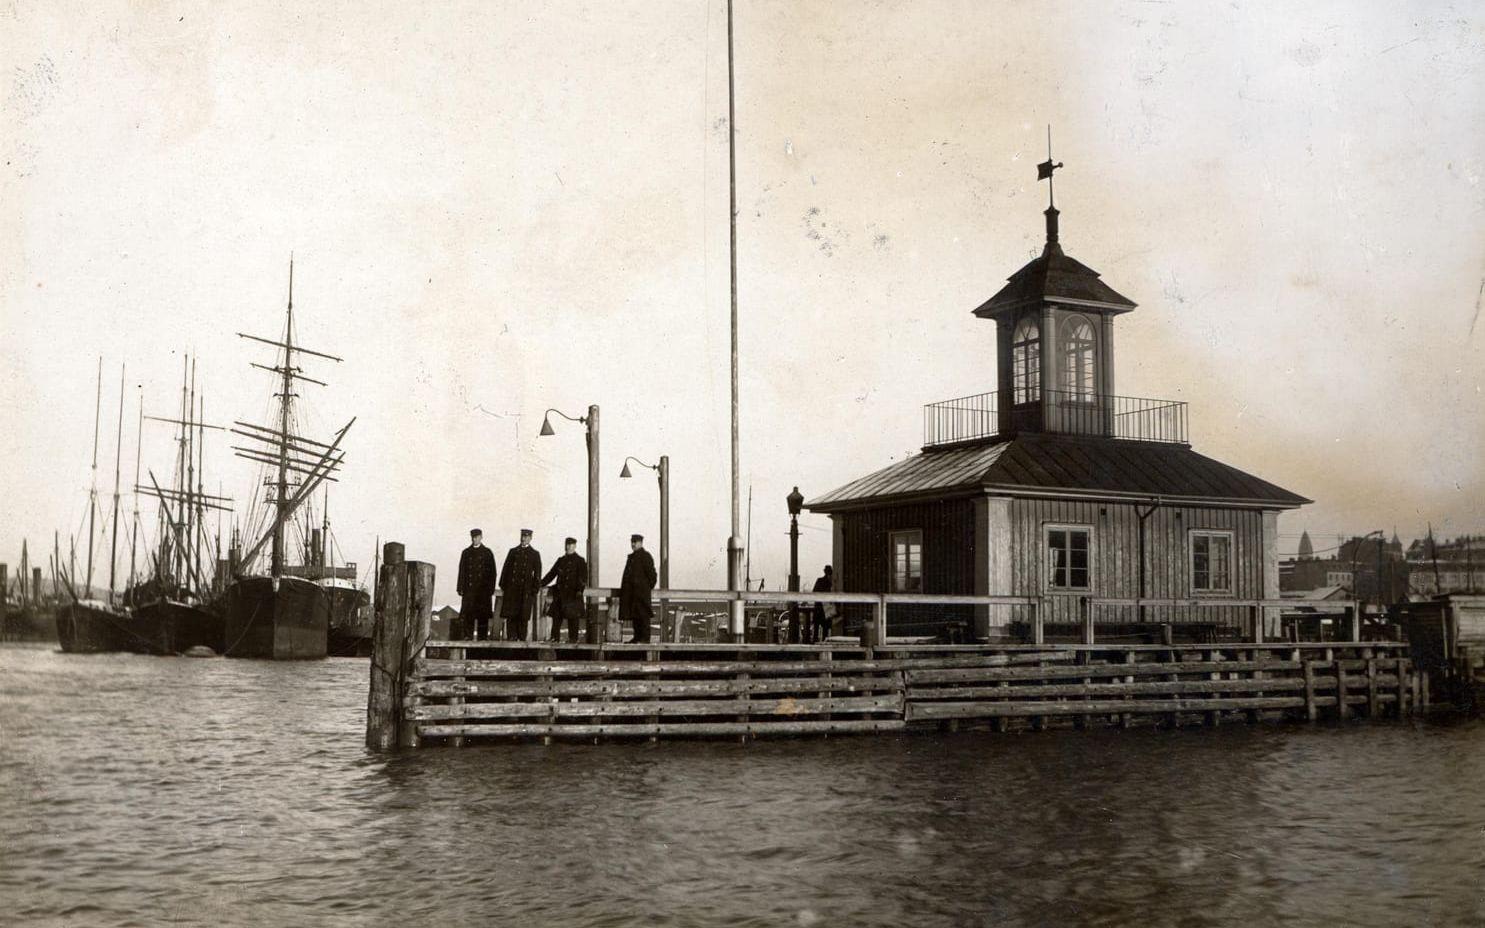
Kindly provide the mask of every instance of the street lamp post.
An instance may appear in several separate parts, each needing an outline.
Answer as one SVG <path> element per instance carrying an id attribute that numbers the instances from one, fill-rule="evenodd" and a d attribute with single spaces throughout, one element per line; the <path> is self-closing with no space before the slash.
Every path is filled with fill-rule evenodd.
<path id="1" fill-rule="evenodd" d="M 632 456 L 627 456 L 619 477 L 628 479 L 633 476 L 628 466 L 630 461 L 640 466 L 656 471 L 658 477 L 660 506 L 659 569 L 659 583 L 661 588 L 666 590 L 670 589 L 669 570 L 669 455 L 662 455 L 659 459 L 658 465 L 650 465 Z M 661 601 L 661 640 L 665 642 L 668 624 L 668 611 L 666 603 Z"/>
<path id="2" fill-rule="evenodd" d="M 547 409 L 539 435 L 550 436 L 555 434 L 550 422 L 550 414 L 555 413 L 563 418 L 585 425 L 588 463 L 588 534 L 586 546 L 590 587 L 600 587 L 599 558 L 600 552 L 599 527 L 599 408 L 596 404 L 588 406 L 588 414 L 584 417 L 573 417 L 555 409 Z M 596 601 L 588 603 L 587 641 L 591 644 L 602 643 L 602 627 L 598 620 L 599 610 Z"/>
<path id="3" fill-rule="evenodd" d="M 790 516 L 790 568 L 788 580 L 788 588 L 790 592 L 800 592 L 800 579 L 798 569 L 798 547 L 799 531 L 797 518 L 802 509 L 804 498 L 796 485 L 792 492 L 785 498 Z M 790 602 L 791 638 L 795 643 L 802 643 L 804 639 L 799 618 L 799 602 Z"/>

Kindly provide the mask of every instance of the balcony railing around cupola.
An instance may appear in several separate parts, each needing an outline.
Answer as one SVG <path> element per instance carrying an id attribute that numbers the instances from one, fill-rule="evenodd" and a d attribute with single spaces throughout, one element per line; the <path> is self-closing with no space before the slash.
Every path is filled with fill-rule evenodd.
<path id="1" fill-rule="evenodd" d="M 1047 391 L 1045 395 L 1021 404 L 1011 403 L 1009 394 L 995 391 L 928 404 L 924 408 L 924 448 L 974 441 L 1025 431 L 1065 433 L 1164 443 L 1188 443 L 1187 403 L 1170 400 L 1065 391 Z"/>

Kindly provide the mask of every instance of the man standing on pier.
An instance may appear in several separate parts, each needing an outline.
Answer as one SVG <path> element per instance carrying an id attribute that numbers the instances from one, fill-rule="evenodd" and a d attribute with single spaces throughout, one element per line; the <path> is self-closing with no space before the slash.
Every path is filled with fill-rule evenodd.
<path id="1" fill-rule="evenodd" d="M 532 530 L 521 529 L 519 545 L 510 549 L 503 563 L 499 580 L 499 585 L 503 595 L 501 618 L 506 620 L 507 638 L 514 640 L 526 639 L 528 622 L 533 615 L 542 572 L 540 554 L 531 546 Z"/>
<path id="2" fill-rule="evenodd" d="M 552 597 L 549 612 L 552 618 L 552 628 L 551 641 L 556 642 L 561 641 L 563 621 L 567 623 L 570 643 L 579 643 L 579 619 L 584 613 L 583 590 L 587 583 L 588 571 L 586 560 L 576 553 L 576 538 L 568 537 L 565 541 L 565 552 L 541 580 L 543 587 L 555 578 L 556 582 L 552 586 Z"/>
<path id="3" fill-rule="evenodd" d="M 653 617 L 652 594 L 657 582 L 657 574 L 652 556 L 643 547 L 643 535 L 633 534 L 631 538 L 632 553 L 628 557 L 621 581 L 620 598 L 620 621 L 634 620 L 633 643 L 648 643 L 650 639 L 650 621 Z"/>
<path id="4" fill-rule="evenodd" d="M 813 605 L 812 615 L 813 619 L 813 641 L 821 644 L 831 635 L 833 623 L 833 614 L 837 611 L 835 605 L 817 601 Z M 832 592 L 834 586 L 832 565 L 825 565 L 822 576 L 814 582 L 812 592 Z"/>
<path id="5" fill-rule="evenodd" d="M 461 597 L 460 614 L 450 636 L 455 639 L 463 639 L 471 636 L 476 639 L 489 637 L 489 622 L 492 616 L 492 598 L 496 584 L 496 570 L 493 553 L 482 544 L 482 531 L 476 527 L 470 531 L 471 544 L 461 553 L 456 589 L 457 594 Z"/>

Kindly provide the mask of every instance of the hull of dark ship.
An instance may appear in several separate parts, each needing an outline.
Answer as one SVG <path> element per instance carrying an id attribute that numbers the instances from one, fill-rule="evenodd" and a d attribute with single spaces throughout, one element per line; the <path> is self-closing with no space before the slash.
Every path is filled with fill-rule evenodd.
<path id="1" fill-rule="evenodd" d="M 134 638 L 131 618 L 127 613 L 116 610 L 104 603 L 91 601 L 81 601 L 66 604 L 58 608 L 56 615 L 57 633 L 61 650 L 68 653 L 103 653 L 127 651 Z"/>
<path id="2" fill-rule="evenodd" d="M 220 610 L 207 606 L 186 603 L 170 599 L 160 599 L 135 608 L 137 636 L 136 646 L 129 649 L 144 653 L 163 655 L 181 654 L 193 647 L 206 647 L 219 654 L 223 652 L 225 643 L 225 622 Z"/>
<path id="3" fill-rule="evenodd" d="M 328 649 L 331 656 L 369 657 L 371 653 L 372 616 L 368 607 L 368 596 L 364 590 L 330 586 L 326 590 L 330 598 L 330 617 Z"/>
<path id="4" fill-rule="evenodd" d="M 324 589 L 314 582 L 298 578 L 247 577 L 236 580 L 227 587 L 224 635 L 226 656 L 233 657 L 284 660 L 320 659 L 327 656 L 329 616 L 329 598 Z"/>

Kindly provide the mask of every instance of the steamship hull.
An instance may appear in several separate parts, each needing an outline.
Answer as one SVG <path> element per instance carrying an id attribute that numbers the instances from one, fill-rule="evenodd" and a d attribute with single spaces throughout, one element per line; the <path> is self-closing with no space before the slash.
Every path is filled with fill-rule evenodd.
<path id="1" fill-rule="evenodd" d="M 371 640 L 373 617 L 369 608 L 369 596 L 365 591 L 348 584 L 322 581 L 330 601 L 328 648 L 330 656 L 369 657 L 371 653 Z"/>
<path id="2" fill-rule="evenodd" d="M 56 618 L 58 639 L 62 651 L 69 653 L 104 653 L 128 651 L 135 635 L 131 616 L 100 601 L 84 600 L 66 604 L 57 609 Z"/>
<path id="3" fill-rule="evenodd" d="M 194 604 L 168 598 L 164 598 L 136 607 L 135 612 L 137 636 L 130 650 L 157 655 L 181 654 L 194 647 L 206 647 L 218 654 L 223 653 L 225 642 L 225 623 L 221 610 L 208 605 Z"/>
<path id="4" fill-rule="evenodd" d="M 321 586 L 311 581 L 294 577 L 248 577 L 237 579 L 227 587 L 224 632 L 226 656 L 274 660 L 300 660 L 321 659 L 327 656 L 330 598 Z"/>

